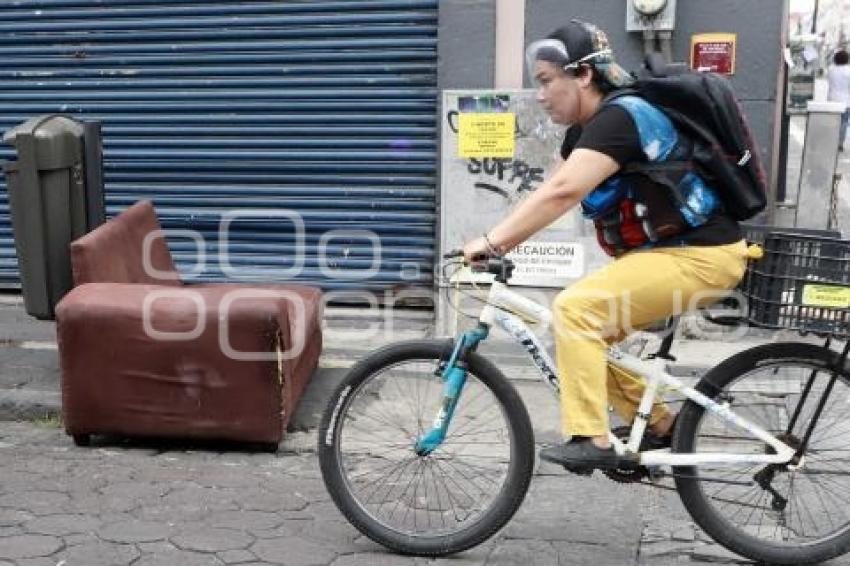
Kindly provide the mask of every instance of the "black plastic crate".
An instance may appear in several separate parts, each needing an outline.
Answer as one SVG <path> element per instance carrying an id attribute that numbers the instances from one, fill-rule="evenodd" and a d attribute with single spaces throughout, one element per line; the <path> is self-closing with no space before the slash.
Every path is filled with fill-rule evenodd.
<path id="1" fill-rule="evenodd" d="M 807 236 L 813 236 L 840 239 L 840 232 L 831 230 L 798 228 L 788 228 L 768 225 L 741 223 L 740 226 L 745 240 L 751 244 L 763 245 L 767 235 L 778 233 Z M 729 309 L 740 310 L 741 304 L 740 295 L 734 294 L 719 301 L 718 305 Z M 721 317 L 726 321 L 722 324 L 734 324 L 743 322 L 743 318 L 726 314 Z M 739 293 L 744 293 L 747 280 L 745 276 L 735 289 Z"/>
<path id="2" fill-rule="evenodd" d="M 791 227 L 790 228 L 768 225 L 741 223 L 740 226 L 743 233 L 744 237 L 748 242 L 760 244 L 764 243 L 765 237 L 771 234 L 779 233 L 797 235 L 822 237 L 827 238 L 840 239 L 841 235 L 840 231 L 821 229 L 795 228 Z"/>
<path id="3" fill-rule="evenodd" d="M 747 321 L 754 326 L 791 329 L 823 335 L 850 337 L 850 241 L 835 238 L 776 232 L 763 234 L 764 258 L 750 263 L 740 288 L 747 301 Z"/>

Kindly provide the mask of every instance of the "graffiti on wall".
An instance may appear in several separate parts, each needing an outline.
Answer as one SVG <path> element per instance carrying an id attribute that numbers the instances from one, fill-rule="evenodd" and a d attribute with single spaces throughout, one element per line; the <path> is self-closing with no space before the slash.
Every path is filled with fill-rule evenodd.
<path id="1" fill-rule="evenodd" d="M 501 196 L 511 202 L 523 194 L 534 191 L 544 179 L 544 166 L 534 166 L 525 159 L 517 157 L 513 159 L 505 158 L 470 158 L 465 160 L 466 170 L 470 176 L 475 178 L 472 183 L 472 188 Z M 517 140 L 535 136 L 540 130 L 540 126 L 536 125 L 532 128 L 524 130 L 517 119 L 514 136 Z M 459 113 L 456 109 L 446 113 L 446 121 L 449 128 L 455 134 L 459 133 L 458 121 Z"/>

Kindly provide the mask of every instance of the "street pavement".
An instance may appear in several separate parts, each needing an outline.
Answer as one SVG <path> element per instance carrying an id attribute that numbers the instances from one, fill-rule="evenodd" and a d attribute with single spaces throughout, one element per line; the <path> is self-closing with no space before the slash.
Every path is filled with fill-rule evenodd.
<path id="1" fill-rule="evenodd" d="M 328 565 L 394 565 L 434 563 L 456 565 L 670 565 L 694 562 L 731 563 L 744 562 L 713 543 L 694 528 L 674 493 L 645 486 L 616 484 L 598 474 L 591 478 L 576 477 L 546 463 L 538 466 L 527 498 L 517 515 L 496 537 L 476 548 L 448 559 L 430 560 L 392 555 L 351 528 L 331 502 L 320 479 L 313 431 L 290 433 L 275 454 L 245 452 L 234 446 L 155 443 L 99 438 L 91 448 L 75 447 L 55 420 L 1 423 L 0 432 L 0 566 L 98 566 L 102 565 L 173 566 L 240 564 Z M 556 408 L 548 393 L 532 382 L 517 385 L 532 410 L 538 441 L 555 438 Z"/>
<path id="2" fill-rule="evenodd" d="M 56 419 L 0 423 L 0 566 L 86 566 L 129 565 L 137 566 L 254 565 L 513 565 L 614 566 L 748 563 L 717 545 L 694 526 L 666 479 L 657 487 L 617 484 L 597 473 L 591 479 L 572 475 L 555 466 L 538 461 L 529 493 L 520 510 L 507 527 L 482 546 L 449 558 L 432 560 L 394 555 L 356 532 L 333 505 L 322 483 L 315 450 L 315 426 L 320 407 L 317 381 L 298 413 L 304 432 L 290 432 L 275 454 L 251 452 L 236 444 L 140 441 L 97 437 L 91 447 L 76 447 Z M 556 439 L 557 406 L 549 391 L 539 383 L 521 380 L 515 383 L 530 411 L 538 444 Z M 850 566 L 850 556 L 830 563 L 834 566 Z M 328 372 L 328 381 L 337 381 L 342 372 Z"/>

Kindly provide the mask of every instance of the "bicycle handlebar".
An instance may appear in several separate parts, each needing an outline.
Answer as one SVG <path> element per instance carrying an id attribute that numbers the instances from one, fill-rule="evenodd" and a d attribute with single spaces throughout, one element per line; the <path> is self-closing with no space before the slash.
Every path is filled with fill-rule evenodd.
<path id="1" fill-rule="evenodd" d="M 516 266 L 513 261 L 502 256 L 494 255 L 486 255 L 469 264 L 472 271 L 478 273 L 488 273 L 496 276 L 496 281 L 506 283 L 511 277 Z M 456 249 L 448 252 L 442 256 L 446 259 L 451 259 L 463 257 L 463 250 Z"/>

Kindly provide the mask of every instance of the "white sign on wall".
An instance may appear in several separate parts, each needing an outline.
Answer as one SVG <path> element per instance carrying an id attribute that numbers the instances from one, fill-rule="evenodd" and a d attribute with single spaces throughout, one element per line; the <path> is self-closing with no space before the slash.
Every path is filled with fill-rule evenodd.
<path id="1" fill-rule="evenodd" d="M 512 285 L 551 287 L 564 287 L 569 281 L 582 277 L 584 273 L 584 245 L 574 242 L 534 241 L 530 240 L 520 245 L 506 256 L 515 263 L 516 267 L 511 280 Z"/>

